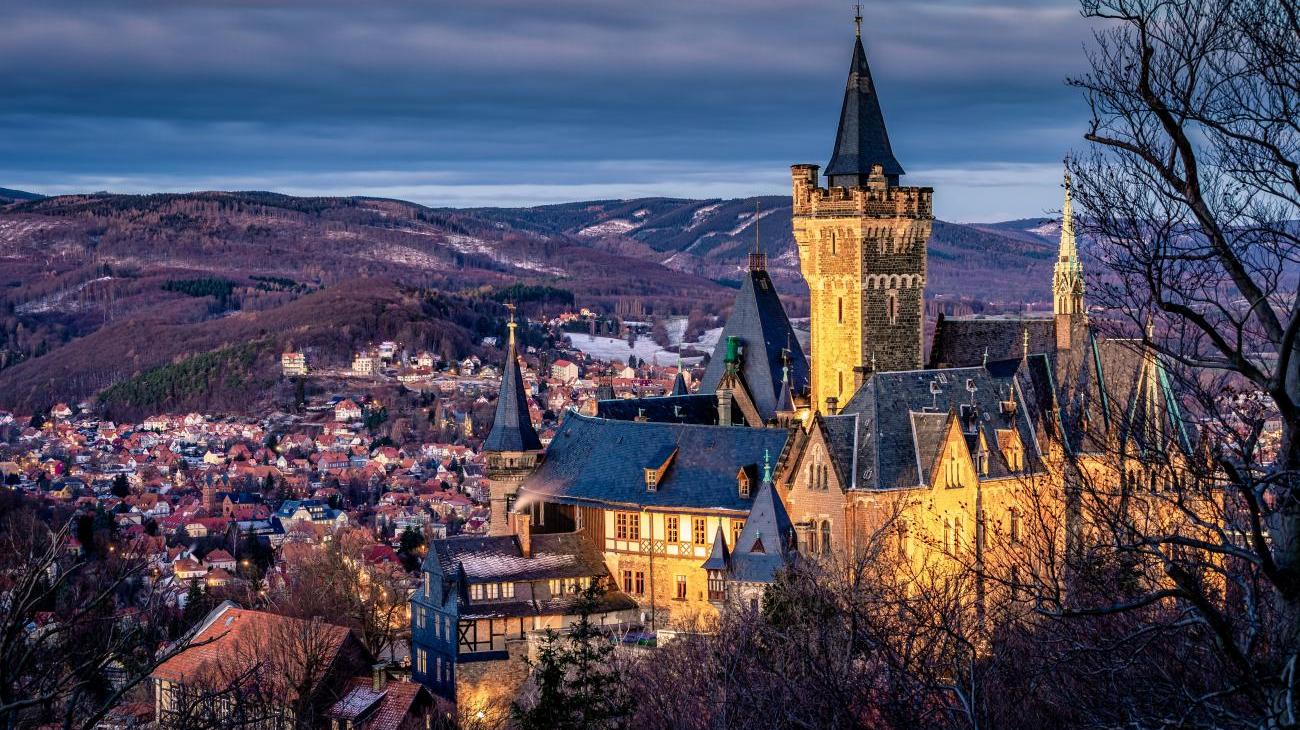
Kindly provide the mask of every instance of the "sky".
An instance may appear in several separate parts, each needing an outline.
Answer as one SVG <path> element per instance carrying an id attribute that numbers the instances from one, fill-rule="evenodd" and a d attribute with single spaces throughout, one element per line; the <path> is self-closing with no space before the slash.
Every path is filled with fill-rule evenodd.
<path id="1" fill-rule="evenodd" d="M 400 198 L 434 206 L 511 206 L 639 196 L 724 197 L 789 193 L 791 163 L 825 164 L 831 152 L 853 40 L 852 3 L 838 0 L 27 0 L 0 0 L 0 185 L 47 194 L 252 189 L 307 195 L 369 195 Z M 878 0 L 864 5 L 863 37 L 896 155 L 908 172 L 903 184 L 934 186 L 936 216 L 952 221 L 993 221 L 1044 215 L 1060 207 L 1061 159 L 1080 148 L 1088 117 L 1082 97 L 1064 81 L 1084 71 L 1091 30 L 1072 0 Z"/>

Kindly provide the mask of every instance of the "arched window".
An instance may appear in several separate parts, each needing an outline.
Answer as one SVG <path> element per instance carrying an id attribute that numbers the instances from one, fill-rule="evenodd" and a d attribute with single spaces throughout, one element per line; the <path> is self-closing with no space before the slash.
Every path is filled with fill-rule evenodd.
<path id="1" fill-rule="evenodd" d="M 897 291 L 889 291 L 887 295 L 887 316 L 890 324 L 893 325 L 897 324 L 898 312 L 898 295 Z"/>
<path id="2" fill-rule="evenodd" d="M 823 555 L 829 555 L 831 551 L 831 523 L 828 519 L 822 522 L 821 529 L 821 551 Z"/>

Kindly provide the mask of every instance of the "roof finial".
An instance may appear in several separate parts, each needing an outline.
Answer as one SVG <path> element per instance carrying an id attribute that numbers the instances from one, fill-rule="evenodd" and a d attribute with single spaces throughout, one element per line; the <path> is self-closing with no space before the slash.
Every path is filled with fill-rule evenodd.
<path id="1" fill-rule="evenodd" d="M 855 27 L 855 34 L 859 39 L 861 36 L 861 26 L 862 20 L 861 3 L 855 3 L 855 15 L 854 19 Z"/>
<path id="2" fill-rule="evenodd" d="M 765 449 L 764 456 L 764 465 L 763 482 L 771 482 L 770 449 Z"/>
<path id="3" fill-rule="evenodd" d="M 507 325 L 508 331 L 508 341 L 509 347 L 513 349 L 515 347 L 516 339 L 515 333 L 517 326 L 515 319 L 515 314 L 516 306 L 512 301 L 505 304 L 509 313 L 509 317 Z"/>

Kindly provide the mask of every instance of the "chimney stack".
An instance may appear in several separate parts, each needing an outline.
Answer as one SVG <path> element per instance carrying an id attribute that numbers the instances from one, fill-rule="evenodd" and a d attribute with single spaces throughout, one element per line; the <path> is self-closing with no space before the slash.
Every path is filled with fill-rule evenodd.
<path id="1" fill-rule="evenodd" d="M 516 515 L 516 528 L 522 555 L 525 558 L 532 558 L 531 539 L 531 526 L 532 518 L 530 514 L 524 513 Z"/>
<path id="2" fill-rule="evenodd" d="M 733 396 L 732 391 L 728 388 L 720 388 L 717 392 L 718 416 L 718 424 L 724 426 L 728 426 L 732 425 L 731 419 L 732 403 Z"/>
<path id="3" fill-rule="evenodd" d="M 838 409 L 838 398 L 834 396 L 830 396 L 826 398 L 826 409 L 827 415 L 837 415 Z"/>

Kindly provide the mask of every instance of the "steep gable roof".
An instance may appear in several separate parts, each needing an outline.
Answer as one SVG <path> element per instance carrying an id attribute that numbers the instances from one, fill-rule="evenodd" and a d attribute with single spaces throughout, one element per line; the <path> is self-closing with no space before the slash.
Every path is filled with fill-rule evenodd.
<path id="1" fill-rule="evenodd" d="M 769 475 L 762 483 L 753 501 L 753 506 L 731 554 L 731 578 L 742 582 L 767 583 L 773 580 L 777 571 L 789 564 L 795 551 L 796 540 L 795 529 L 781 498 L 776 493 Z"/>
<path id="2" fill-rule="evenodd" d="M 755 406 L 764 421 L 773 418 L 776 412 L 782 381 L 783 351 L 789 351 L 791 387 L 798 393 L 808 389 L 810 381 L 808 361 L 798 341 L 769 274 L 763 268 L 749 271 L 744 279 L 731 313 L 715 348 L 698 390 L 700 394 L 714 393 L 726 372 L 727 339 L 735 336 L 744 348 L 740 365 L 740 373 L 749 390 Z"/>

